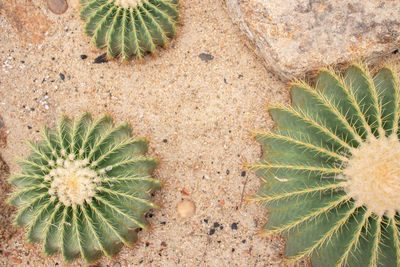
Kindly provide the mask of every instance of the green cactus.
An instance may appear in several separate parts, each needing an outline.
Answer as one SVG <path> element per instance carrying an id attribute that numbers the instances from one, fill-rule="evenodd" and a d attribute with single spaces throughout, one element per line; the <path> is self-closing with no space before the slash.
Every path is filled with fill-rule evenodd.
<path id="1" fill-rule="evenodd" d="M 249 166 L 261 179 L 261 186 L 257 194 L 250 199 L 261 204 L 269 210 L 268 220 L 261 231 L 262 235 L 281 234 L 287 239 L 284 257 L 290 261 L 296 261 L 304 257 L 310 257 L 313 266 L 400 266 L 400 143 L 399 138 L 400 92 L 396 73 L 389 67 L 382 68 L 372 77 L 367 68 L 360 64 L 352 64 L 342 76 L 329 69 L 324 69 L 317 75 L 315 89 L 303 82 L 293 82 L 291 89 L 292 107 L 272 106 L 269 111 L 277 126 L 273 133 L 256 133 L 255 138 L 262 146 L 264 153 L 261 160 L 257 163 Z"/>
<path id="2" fill-rule="evenodd" d="M 15 225 L 27 227 L 27 241 L 34 244 L 43 241 L 43 251 L 47 256 L 61 252 L 65 261 L 69 262 L 80 256 L 88 263 L 97 259 L 103 254 L 112 257 L 125 245 L 132 247 L 137 240 L 137 233 L 140 228 L 148 229 L 148 223 L 144 217 L 144 213 L 157 206 L 151 200 L 151 194 L 161 186 L 160 181 L 152 178 L 151 174 L 157 164 L 156 159 L 144 157 L 149 145 L 145 139 L 135 139 L 131 137 L 131 126 L 125 123 L 115 127 L 111 116 L 105 116 L 94 122 L 90 114 L 84 113 L 78 120 L 72 121 L 67 116 L 63 116 L 56 131 L 43 127 L 43 141 L 36 143 L 29 142 L 31 153 L 26 159 L 18 160 L 23 172 L 11 177 L 8 181 L 17 188 L 8 200 L 9 204 L 18 207 L 18 212 L 15 218 Z"/>
<path id="3" fill-rule="evenodd" d="M 119 56 L 126 60 L 130 59 L 133 55 L 141 59 L 146 52 L 156 53 L 156 46 L 160 46 L 164 47 L 167 43 L 169 38 L 173 38 L 176 33 L 176 24 L 179 18 L 178 5 L 178 0 L 80 0 L 82 8 L 80 14 L 81 18 L 86 22 L 85 27 L 85 33 L 92 37 L 93 44 L 97 48 L 107 47 L 107 56 L 110 58 L 115 58 Z"/>

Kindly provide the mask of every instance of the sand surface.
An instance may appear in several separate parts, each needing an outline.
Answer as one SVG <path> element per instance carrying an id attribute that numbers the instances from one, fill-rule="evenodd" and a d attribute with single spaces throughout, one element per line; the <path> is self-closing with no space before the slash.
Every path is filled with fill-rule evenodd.
<path id="1" fill-rule="evenodd" d="M 256 233 L 266 220 L 267 213 L 263 208 L 245 201 L 246 197 L 256 192 L 259 185 L 258 179 L 250 170 L 242 174 L 245 162 L 255 162 L 261 155 L 261 149 L 251 136 L 251 130 L 269 130 L 272 124 L 266 111 L 268 103 L 288 102 L 287 87 L 265 70 L 261 62 L 247 46 L 245 39 L 226 13 L 223 1 L 201 0 L 181 0 L 182 19 L 178 35 L 168 49 L 160 51 L 157 56 L 147 56 L 143 62 L 133 61 L 126 63 L 115 61 L 95 65 L 93 60 L 104 52 L 91 48 L 90 39 L 82 33 L 83 24 L 78 15 L 78 11 L 71 8 L 61 16 L 55 15 L 47 10 L 44 0 L 27 5 L 25 0 L 0 4 L 0 114 L 4 120 L 7 143 L 0 151 L 12 174 L 20 170 L 13 160 L 20 157 L 26 157 L 29 150 L 24 140 L 38 140 L 43 123 L 54 127 L 62 113 L 75 117 L 87 110 L 97 117 L 109 112 L 118 122 L 129 121 L 133 126 L 135 136 L 147 137 L 151 143 L 148 155 L 156 157 L 162 162 L 154 175 L 163 182 L 163 188 L 155 194 L 155 200 L 162 208 L 147 214 L 153 229 L 140 232 L 140 240 L 134 249 L 125 247 L 113 261 L 103 257 L 96 265 L 103 266 L 282 266 L 282 241 L 278 237 L 263 239 Z M 66 266 L 59 255 L 47 258 L 42 254 L 40 245 L 29 245 L 24 241 L 25 230 L 11 226 L 10 214 L 13 209 L 2 204 L 0 228 L 4 233 L 0 245 L 0 265 Z M 177 215 L 176 206 L 184 198 L 192 200 L 197 208 L 194 217 L 182 219 Z M 212 55 L 213 59 L 206 62 L 199 57 L 202 52 Z M 9 186 L 5 185 L 3 175 L 1 196 L 9 192 Z M 26 4 L 27 14 L 14 6 Z M 73 262 L 72 266 L 83 265 L 80 259 Z"/>

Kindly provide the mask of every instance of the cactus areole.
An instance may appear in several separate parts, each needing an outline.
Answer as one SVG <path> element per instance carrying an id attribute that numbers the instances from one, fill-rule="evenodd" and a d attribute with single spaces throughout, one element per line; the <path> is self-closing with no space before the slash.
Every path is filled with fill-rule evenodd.
<path id="1" fill-rule="evenodd" d="M 30 143 L 31 153 L 28 158 L 19 161 L 22 168 L 22 172 L 9 178 L 9 182 L 17 187 L 7 202 L 19 208 L 14 223 L 27 228 L 27 240 L 32 243 L 43 242 L 43 252 L 48 255 L 61 252 L 66 261 L 71 261 L 81 255 L 86 262 L 91 262 L 97 259 L 103 254 L 112 257 L 121 249 L 122 245 L 133 246 L 136 242 L 138 229 L 149 227 L 143 215 L 149 210 L 157 207 L 151 200 L 151 194 L 161 186 L 160 181 L 154 179 L 150 176 L 158 162 L 154 159 L 144 157 L 149 143 L 144 139 L 134 139 L 131 135 L 131 127 L 126 123 L 115 127 L 111 117 L 105 116 L 94 122 L 88 113 L 84 113 L 78 120 L 74 121 L 63 115 L 56 132 L 46 127 L 43 131 L 44 140 L 37 143 Z"/>
<path id="2" fill-rule="evenodd" d="M 272 106 L 269 111 L 277 126 L 273 133 L 256 133 L 255 137 L 262 144 L 264 153 L 262 159 L 257 163 L 250 166 L 262 179 L 262 186 L 252 200 L 260 203 L 269 210 L 268 220 L 262 231 L 263 235 L 276 234 L 283 234 L 287 239 L 284 258 L 294 261 L 309 256 L 313 266 L 400 266 L 400 144 L 399 140 L 400 90 L 396 73 L 389 67 L 382 68 L 372 77 L 367 68 L 360 64 L 352 64 L 342 76 L 329 69 L 320 70 L 314 88 L 303 82 L 294 82 L 291 88 L 292 107 Z"/>
<path id="3" fill-rule="evenodd" d="M 179 19 L 178 0 L 80 0 L 82 8 L 80 14 L 81 18 L 85 21 L 85 33 L 92 37 L 92 43 L 97 48 L 107 48 L 107 57 L 112 58 L 121 57 L 126 60 L 132 57 L 141 58 L 147 53 L 156 53 L 156 46 L 165 47 L 170 39 L 176 35 L 176 25 Z"/>

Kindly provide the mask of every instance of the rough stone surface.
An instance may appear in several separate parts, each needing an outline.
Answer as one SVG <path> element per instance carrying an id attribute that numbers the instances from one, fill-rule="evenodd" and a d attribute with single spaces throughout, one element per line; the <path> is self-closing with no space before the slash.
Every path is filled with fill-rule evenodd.
<path id="1" fill-rule="evenodd" d="M 18 35 L 20 40 L 26 43 L 33 44 L 41 44 L 46 34 L 50 27 L 50 23 L 44 14 L 42 10 L 33 4 L 33 1 L 29 0 L 10 0 L 8 1 L 0 2 L 0 17 L 4 16 Z"/>
<path id="2" fill-rule="evenodd" d="M 257 52 L 264 60 L 268 69 L 278 74 L 281 78 L 286 79 L 294 76 L 299 77 L 324 65 L 329 64 L 343 63 L 360 58 L 369 61 L 374 61 L 394 51 L 399 47 L 400 39 L 400 2 L 393 0 L 344 0 L 340 1 L 330 0 L 293 0 L 289 1 L 275 0 L 226 0 L 227 7 L 230 15 L 233 20 L 249 38 L 256 47 Z"/>

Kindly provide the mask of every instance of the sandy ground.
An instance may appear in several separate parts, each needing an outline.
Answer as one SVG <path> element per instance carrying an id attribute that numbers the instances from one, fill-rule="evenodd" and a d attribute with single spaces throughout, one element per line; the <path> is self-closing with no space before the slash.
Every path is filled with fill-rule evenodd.
<path id="1" fill-rule="evenodd" d="M 94 60 L 105 51 L 95 51 L 90 45 L 90 39 L 82 33 L 83 23 L 73 8 L 58 17 L 47 10 L 44 0 L 26 6 L 27 14 L 11 5 L 0 2 L 0 114 L 3 118 L 7 135 L 7 145 L 0 149 L 1 153 L 12 174 L 20 170 L 14 161 L 17 157 L 27 157 L 28 149 L 23 140 L 38 140 L 40 127 L 44 124 L 54 126 L 61 115 L 79 116 L 86 109 L 96 117 L 106 113 L 112 114 L 117 122 L 129 121 L 134 127 L 134 135 L 147 137 L 150 141 L 149 155 L 159 158 L 161 163 L 154 176 L 163 181 L 163 189 L 155 194 L 155 200 L 162 208 L 147 214 L 153 229 L 140 233 L 140 240 L 134 249 L 126 248 L 112 261 L 104 257 L 95 266 L 282 266 L 282 241 L 278 238 L 263 239 L 256 234 L 266 219 L 267 213 L 263 208 L 247 203 L 243 198 L 256 192 L 259 185 L 258 178 L 250 171 L 243 173 L 243 163 L 256 161 L 261 156 L 261 149 L 251 136 L 251 130 L 270 129 L 272 123 L 266 111 L 268 103 L 288 102 L 286 86 L 265 70 L 262 64 L 245 44 L 245 40 L 224 9 L 223 1 L 203 0 L 181 0 L 182 21 L 178 36 L 167 50 L 161 50 L 157 56 L 147 56 L 143 62 L 122 63 L 115 61 L 94 65 Z M 40 245 L 28 245 L 24 239 L 24 231 L 10 225 L 10 208 L 2 204 L 2 239 L 0 243 L 0 265 L 65 266 L 60 256 L 47 258 L 42 254 Z M 189 219 L 180 219 L 175 208 L 184 197 L 196 203 L 197 213 Z M 207 62 L 198 57 L 202 53 L 212 54 L 213 59 Z M 6 194 L 10 187 L 3 185 L 1 195 Z M 82 265 L 83 261 L 77 260 L 70 265 Z"/>

